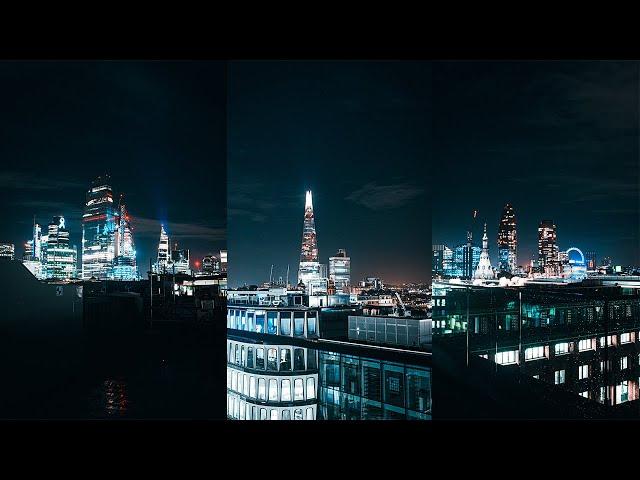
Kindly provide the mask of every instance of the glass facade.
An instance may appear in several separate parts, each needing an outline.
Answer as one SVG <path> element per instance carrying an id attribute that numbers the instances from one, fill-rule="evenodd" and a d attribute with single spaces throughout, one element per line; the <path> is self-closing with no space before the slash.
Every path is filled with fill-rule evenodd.
<path id="1" fill-rule="evenodd" d="M 319 372 L 320 383 L 319 400 L 319 418 L 328 420 L 407 419 L 417 419 L 426 420 L 431 418 L 431 372 L 428 368 L 352 355 L 320 351 L 319 356 L 320 365 Z"/>
<path id="2" fill-rule="evenodd" d="M 89 279 L 93 278 L 101 280 L 113 278 L 113 271 L 115 252 L 116 211 L 113 201 L 113 192 L 109 182 L 109 176 L 96 178 L 87 194 L 82 223 L 83 227 L 82 248 L 82 279 Z"/>
<path id="3" fill-rule="evenodd" d="M 434 340 L 445 347 L 462 348 L 472 355 L 478 356 L 503 366 L 513 366 L 527 376 L 611 407 L 638 399 L 640 374 L 640 294 L 626 293 L 619 287 L 553 286 L 530 285 L 524 288 L 498 288 L 448 287 L 434 282 Z"/>

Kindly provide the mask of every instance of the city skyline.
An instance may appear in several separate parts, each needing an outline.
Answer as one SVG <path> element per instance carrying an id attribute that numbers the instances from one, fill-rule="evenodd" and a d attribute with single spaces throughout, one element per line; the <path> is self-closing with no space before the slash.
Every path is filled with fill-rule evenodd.
<path id="1" fill-rule="evenodd" d="M 558 245 L 563 249 L 574 247 L 599 253 L 597 258 L 612 257 L 617 265 L 640 265 L 640 158 L 638 148 L 638 88 L 640 77 L 638 62 L 588 61 L 528 62 L 477 62 L 439 62 L 433 69 L 433 147 L 438 179 L 433 185 L 433 244 L 444 243 L 452 247 L 465 242 L 473 210 L 478 210 L 478 225 L 487 221 L 491 261 L 497 264 L 497 231 L 503 206 L 508 202 L 515 208 L 518 224 L 518 265 L 537 257 L 537 226 L 542 219 L 550 219 L 556 224 Z M 473 241 L 479 245 L 478 228 Z"/>
<path id="2" fill-rule="evenodd" d="M 340 249 L 346 249 L 351 259 L 351 279 L 353 284 L 364 277 L 382 277 L 387 283 L 428 282 L 430 277 L 430 251 L 425 246 L 431 237 L 430 183 L 427 179 L 430 156 L 430 64 L 425 62 L 231 62 L 229 69 L 229 128 L 228 160 L 229 218 L 228 241 L 231 257 L 229 280 L 232 287 L 268 281 L 272 263 L 275 277 L 285 277 L 288 264 L 292 281 L 298 268 L 306 190 L 312 190 L 319 260 L 323 264 Z"/>
<path id="3" fill-rule="evenodd" d="M 124 193 L 131 220 L 139 270 L 143 275 L 149 267 L 149 258 L 155 262 L 160 224 L 164 224 L 181 248 L 189 248 L 194 260 L 226 248 L 226 185 L 225 128 L 226 102 L 224 93 L 225 65 L 220 62 L 3 62 L 0 66 L 0 100 L 4 106 L 0 118 L 0 155 L 5 161 L 0 172 L 0 201 L 7 207 L 0 231 L 0 241 L 14 243 L 17 258 L 22 258 L 24 244 L 31 236 L 34 215 L 42 224 L 57 214 L 66 217 L 71 243 L 78 247 L 78 267 L 80 272 L 82 229 L 81 222 L 86 193 L 95 177 L 108 173 L 116 195 Z"/>

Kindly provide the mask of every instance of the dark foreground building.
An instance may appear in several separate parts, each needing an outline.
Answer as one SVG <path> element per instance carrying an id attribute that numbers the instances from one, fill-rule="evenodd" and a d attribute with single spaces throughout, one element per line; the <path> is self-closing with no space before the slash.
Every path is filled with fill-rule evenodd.
<path id="1" fill-rule="evenodd" d="M 519 415 L 529 419 L 554 416 L 563 411 L 571 411 L 571 416 L 594 418 L 638 417 L 640 410 L 639 394 L 640 372 L 640 296 L 637 289 L 603 285 L 600 281 L 589 280 L 580 283 L 557 285 L 531 284 L 521 287 L 475 287 L 466 285 L 434 284 L 433 295 L 434 345 L 438 361 L 456 363 L 462 367 L 455 373 L 449 371 L 451 382 L 467 382 L 471 378 L 487 374 L 495 384 L 496 398 L 504 391 L 504 400 L 508 403 L 508 391 L 529 391 L 528 406 Z M 467 391 L 469 404 L 473 403 L 473 394 Z M 437 388 L 450 388 L 439 383 Z M 470 408 L 467 414 L 475 416 Z"/>

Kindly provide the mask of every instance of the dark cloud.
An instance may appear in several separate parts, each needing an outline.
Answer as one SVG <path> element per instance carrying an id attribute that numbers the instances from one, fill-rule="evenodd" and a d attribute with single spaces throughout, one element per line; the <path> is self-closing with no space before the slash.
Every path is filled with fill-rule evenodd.
<path id="1" fill-rule="evenodd" d="M 425 193 L 424 189 L 415 186 L 407 183 L 386 185 L 379 185 L 375 182 L 370 182 L 345 197 L 345 199 L 349 200 L 372 210 L 381 210 L 398 208 L 406 204 L 417 197 Z"/>

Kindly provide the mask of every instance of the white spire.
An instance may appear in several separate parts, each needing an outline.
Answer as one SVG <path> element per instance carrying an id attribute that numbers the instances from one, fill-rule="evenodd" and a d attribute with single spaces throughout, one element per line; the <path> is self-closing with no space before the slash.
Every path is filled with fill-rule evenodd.
<path id="1" fill-rule="evenodd" d="M 309 191 L 306 191 L 305 210 L 310 208 L 312 209 L 313 208 L 312 201 L 312 194 L 311 190 L 307 190 Z"/>
<path id="2" fill-rule="evenodd" d="M 483 241 L 483 245 L 482 250 L 478 264 L 473 276 L 474 279 L 490 279 L 494 278 L 493 268 L 491 265 L 488 250 L 488 238 L 486 228 L 486 222 L 484 225 Z"/>

